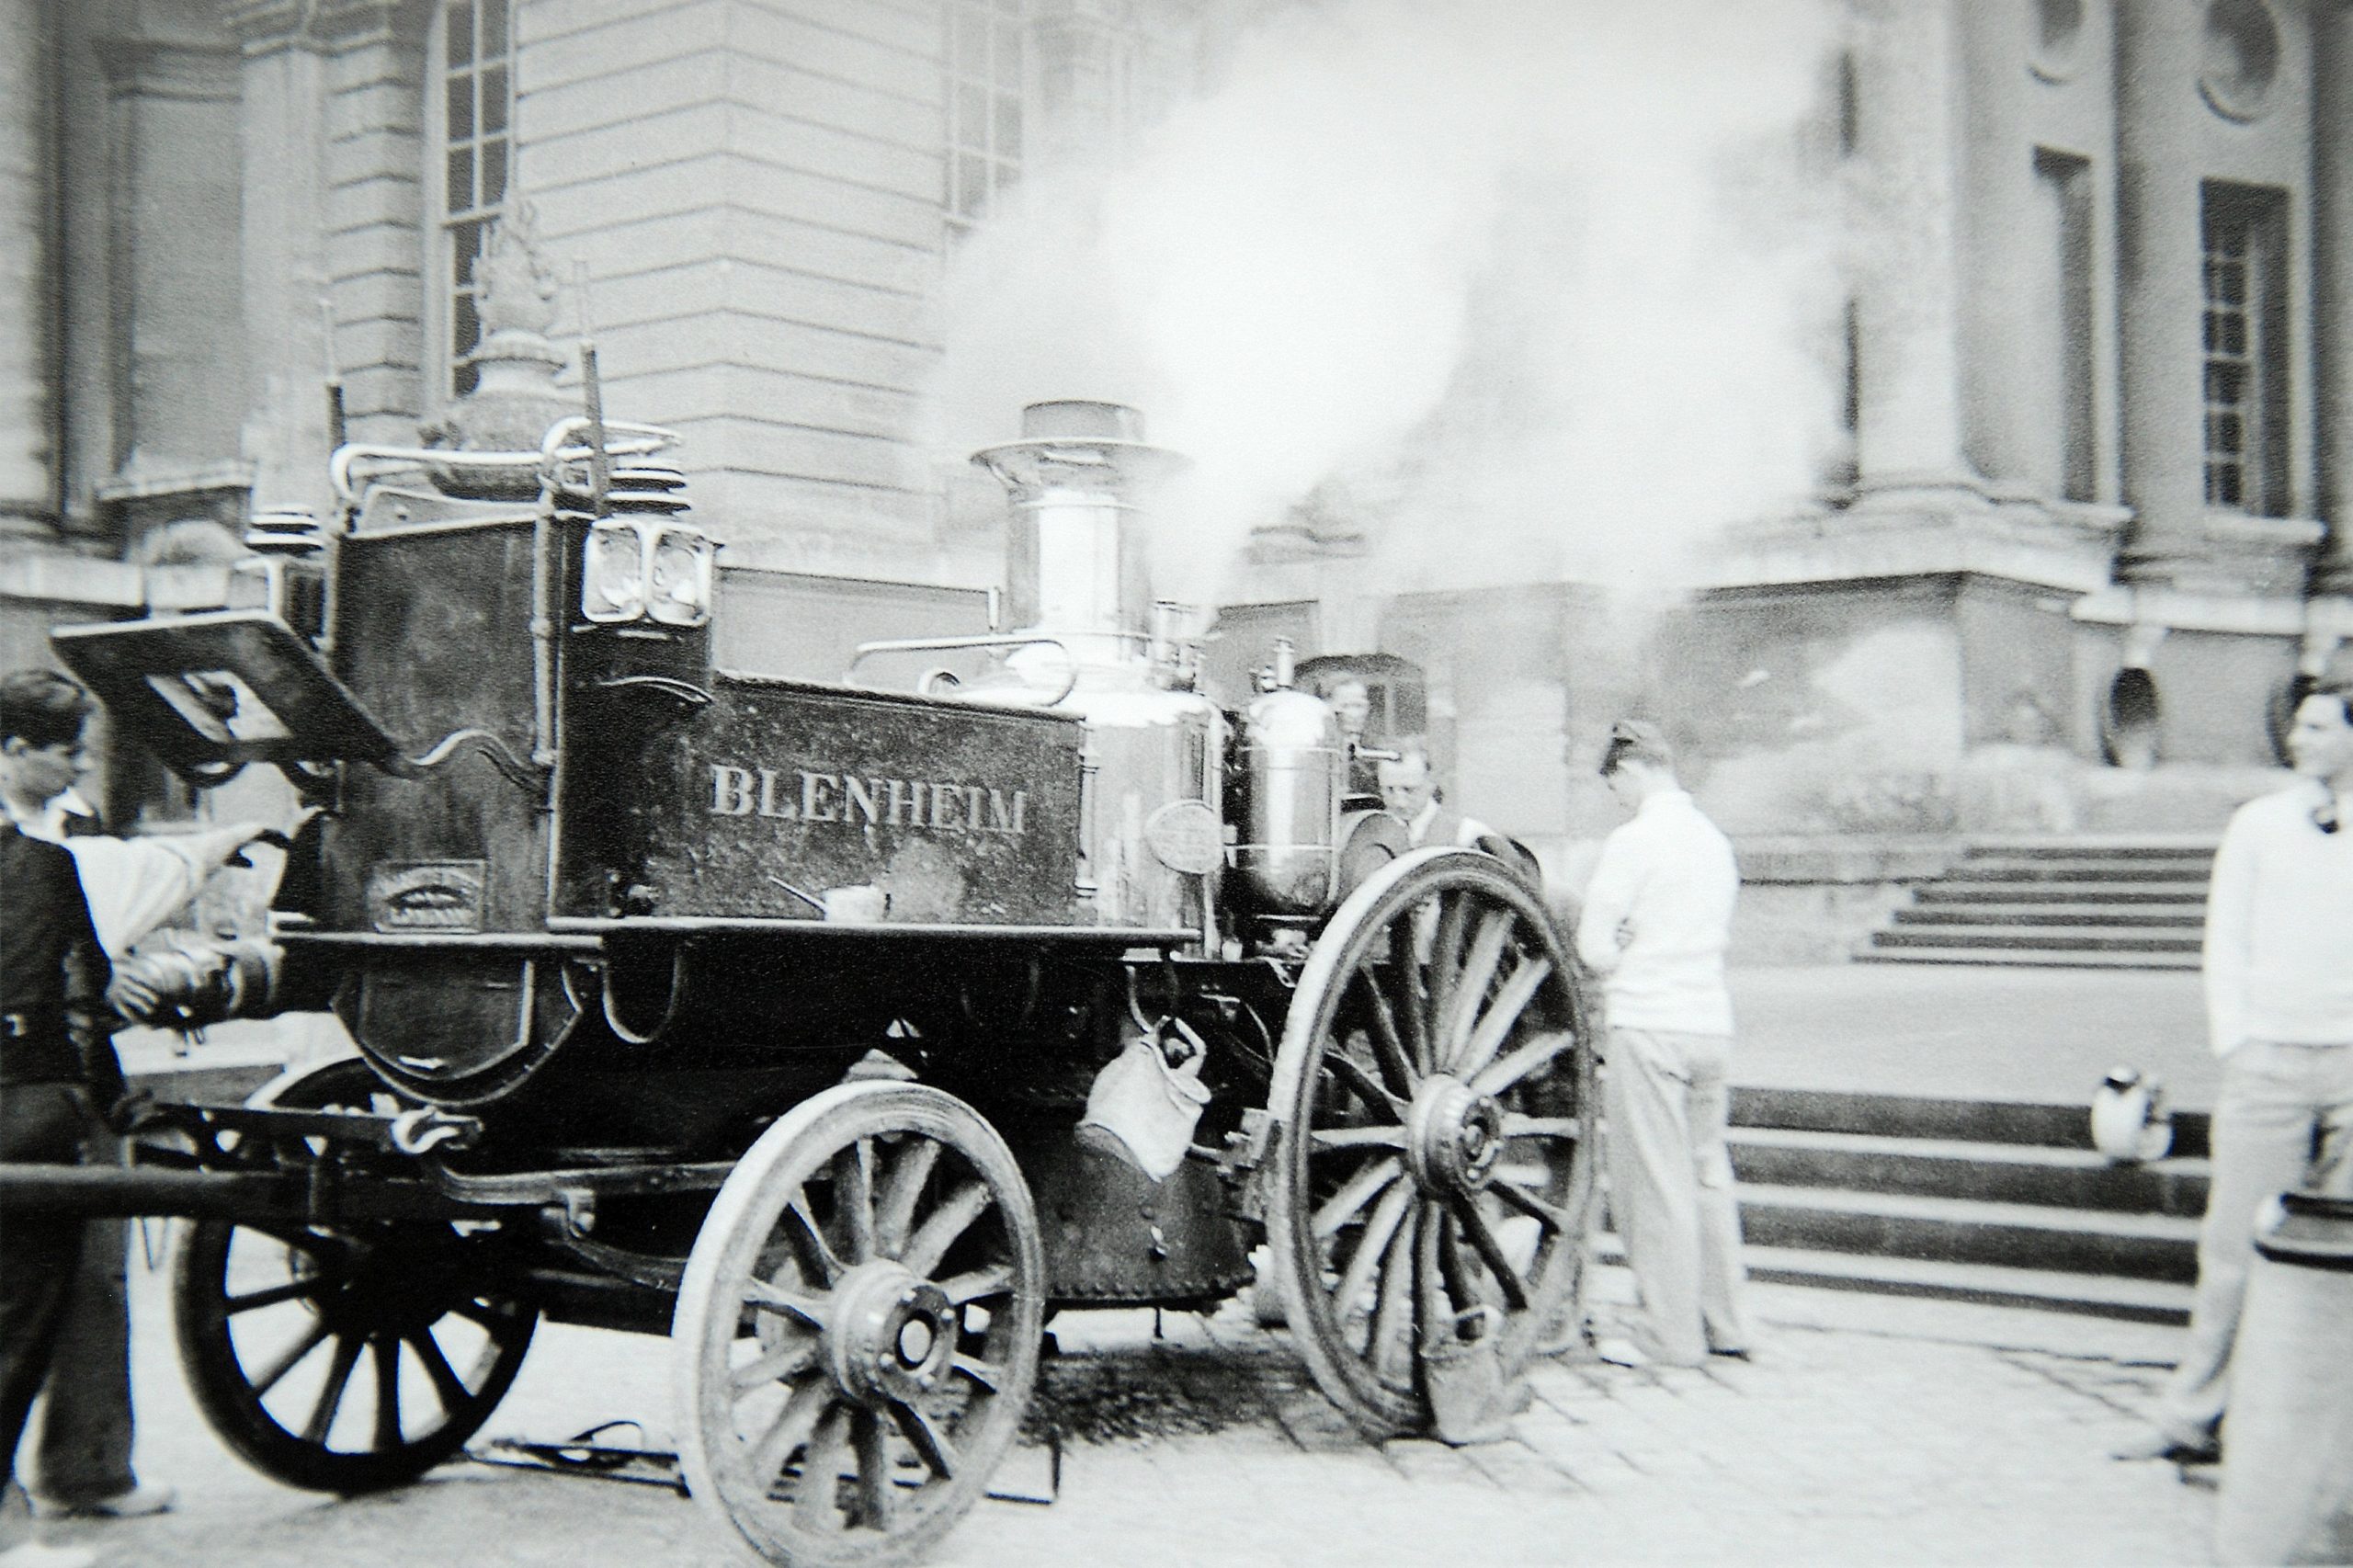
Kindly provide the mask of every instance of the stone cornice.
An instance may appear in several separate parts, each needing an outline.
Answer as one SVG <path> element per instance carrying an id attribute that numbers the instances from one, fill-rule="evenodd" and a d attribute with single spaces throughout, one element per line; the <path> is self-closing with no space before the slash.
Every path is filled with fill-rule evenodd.
<path id="1" fill-rule="evenodd" d="M 207 102 L 235 101 L 240 95 L 237 51 L 230 45 L 133 37 L 95 39 L 93 45 L 110 96 Z"/>
<path id="2" fill-rule="evenodd" d="M 222 25 L 238 39 L 244 55 L 254 59 L 290 50 L 331 53 L 352 45 L 394 37 L 423 36 L 427 8 L 420 0 L 235 0 L 224 9 Z"/>

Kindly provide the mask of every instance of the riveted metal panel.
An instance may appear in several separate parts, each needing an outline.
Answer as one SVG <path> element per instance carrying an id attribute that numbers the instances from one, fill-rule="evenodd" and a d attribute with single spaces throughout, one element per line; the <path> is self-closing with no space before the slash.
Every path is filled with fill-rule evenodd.
<path id="1" fill-rule="evenodd" d="M 608 835 L 606 842 L 643 844 L 637 881 L 621 888 L 625 912 L 666 917 L 706 916 L 824 921 L 829 901 L 835 920 L 1050 927 L 1096 923 L 1075 898 L 1083 726 L 1056 715 L 917 699 L 892 694 L 722 675 L 713 681 L 711 703 L 650 749 L 641 778 L 622 781 L 620 808 L 639 828 Z"/>

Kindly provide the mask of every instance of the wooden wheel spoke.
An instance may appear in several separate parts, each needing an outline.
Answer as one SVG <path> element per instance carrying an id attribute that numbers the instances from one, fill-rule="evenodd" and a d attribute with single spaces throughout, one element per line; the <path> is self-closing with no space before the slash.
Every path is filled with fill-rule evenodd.
<path id="1" fill-rule="evenodd" d="M 1575 1227 L 1570 1211 L 1541 1198 L 1515 1182 L 1499 1178 L 1491 1183 L 1486 1189 L 1501 1201 L 1535 1219 L 1548 1229 L 1557 1233 L 1569 1233 Z"/>
<path id="2" fill-rule="evenodd" d="M 1334 1235 L 1403 1173 L 1402 1160 L 1395 1156 L 1388 1156 L 1367 1163 L 1315 1210 L 1310 1233 L 1318 1239 Z"/>
<path id="3" fill-rule="evenodd" d="M 1583 1119 L 1573 1116 L 1538 1117 L 1506 1110 L 1504 1125 L 1504 1136 L 1507 1139 L 1529 1138 L 1574 1140 L 1583 1136 Z"/>
<path id="4" fill-rule="evenodd" d="M 746 1462 L 756 1483 L 764 1488 L 771 1487 L 794 1452 L 810 1439 L 819 1421 L 832 1404 L 833 1386 L 829 1379 L 815 1379 L 794 1389 L 774 1423 L 751 1446 Z M 805 1486 L 809 1468 L 803 1467 Z"/>
<path id="5" fill-rule="evenodd" d="M 973 1269 L 935 1283 L 950 1303 L 961 1306 L 974 1301 L 1004 1294 L 1012 1289 L 1015 1281 L 1014 1270 L 1010 1263 L 998 1263 Z"/>
<path id="6" fill-rule="evenodd" d="M 1482 915 L 1460 970 L 1446 984 L 1443 1002 L 1438 1010 L 1437 1051 L 1440 1062 L 1458 1056 L 1505 955 L 1515 916 L 1506 911 L 1490 911 Z"/>
<path id="7" fill-rule="evenodd" d="M 325 1322 L 313 1323 L 302 1336 L 288 1346 L 264 1368 L 249 1377 L 248 1382 L 256 1399 L 266 1395 L 298 1364 L 327 1339 L 333 1331 Z"/>
<path id="8" fill-rule="evenodd" d="M 1405 1130 L 1396 1123 L 1364 1127 L 1313 1130 L 1310 1134 L 1310 1153 L 1320 1153 L 1341 1150 L 1378 1147 L 1402 1150 L 1404 1144 Z"/>
<path id="9" fill-rule="evenodd" d="M 754 1307 L 790 1315 L 821 1331 L 829 1325 L 825 1301 L 785 1289 L 763 1280 L 746 1280 L 743 1292 L 745 1303 Z"/>
<path id="10" fill-rule="evenodd" d="M 363 1342 L 356 1335 L 338 1336 L 330 1368 L 301 1434 L 304 1441 L 323 1448 L 363 1347 Z"/>
<path id="11" fill-rule="evenodd" d="M 1425 972 L 1415 953 L 1417 933 L 1411 913 L 1390 931 L 1392 988 L 1397 994 L 1392 998 L 1384 989 L 1384 998 L 1392 1001 L 1392 1013 L 1401 1025 L 1401 1038 L 1416 1078 L 1431 1070 L 1430 1003 Z"/>
<path id="12" fill-rule="evenodd" d="M 839 1279 L 847 1267 L 824 1236 L 823 1231 L 806 1209 L 806 1192 L 796 1192 L 785 1208 L 780 1221 L 804 1272 L 828 1287 Z"/>
<path id="13" fill-rule="evenodd" d="M 1352 1091 L 1358 1099 L 1376 1110 L 1386 1112 L 1393 1122 L 1403 1123 L 1406 1113 L 1406 1104 L 1384 1088 L 1358 1062 L 1336 1044 L 1324 1055 L 1324 1065 Z"/>
<path id="14" fill-rule="evenodd" d="M 1449 1202 L 1456 1221 L 1504 1292 L 1511 1311 L 1526 1311 L 1532 1298 L 1527 1284 L 1504 1250 L 1473 1199 L 1466 1195 L 1456 1195 Z"/>
<path id="15" fill-rule="evenodd" d="M 1343 1323 L 1354 1312 L 1404 1218 L 1413 1194 L 1408 1184 L 1400 1183 L 1391 1187 L 1375 1208 L 1332 1296 L 1335 1317 Z"/>
<path id="16" fill-rule="evenodd" d="M 952 1191 L 915 1231 L 900 1261 L 920 1278 L 933 1274 L 950 1247 L 995 1201 L 985 1184 L 976 1180 L 966 1182 Z"/>
<path id="17" fill-rule="evenodd" d="M 848 1262 L 864 1262 L 876 1256 L 876 1216 L 874 1204 L 873 1153 L 871 1142 L 861 1137 L 836 1153 L 834 1162 L 836 1216 L 843 1227 Z"/>
<path id="18" fill-rule="evenodd" d="M 847 1448 L 850 1421 L 847 1408 L 835 1403 L 824 1411 L 809 1438 L 807 1457 L 803 1460 L 795 1503 L 795 1513 L 803 1528 L 831 1532 L 838 1530 L 836 1494 Z"/>
<path id="19" fill-rule="evenodd" d="M 888 1530 L 892 1508 L 892 1477 L 887 1427 L 879 1413 L 860 1408 L 850 1415 L 855 1455 L 859 1522 L 872 1529 Z"/>
<path id="20" fill-rule="evenodd" d="M 223 1315 L 233 1315 L 290 1301 L 314 1299 L 326 1291 L 328 1282 L 322 1276 L 294 1280 L 243 1295 L 226 1297 L 221 1305 Z"/>
<path id="21" fill-rule="evenodd" d="M 445 1413 L 456 1413 L 472 1396 L 471 1392 L 450 1365 L 428 1329 L 419 1329 L 407 1336 L 406 1341 L 432 1383 Z"/>
<path id="22" fill-rule="evenodd" d="M 1401 1032 L 1395 1009 L 1370 970 L 1360 967 L 1350 976 L 1350 982 L 1366 1000 L 1366 1010 L 1371 1024 L 1370 1035 L 1388 1090 L 1400 1099 L 1410 1100 L 1420 1076 L 1413 1070 L 1409 1049 Z"/>
<path id="23" fill-rule="evenodd" d="M 1473 914 L 1473 898 L 1467 891 L 1439 893 L 1435 902 L 1436 915 L 1427 943 L 1427 1017 L 1425 1021 L 1422 1062 L 1426 1070 L 1434 1071 L 1443 1051 L 1444 1026 L 1450 1016 L 1465 939 Z"/>
<path id="24" fill-rule="evenodd" d="M 399 1339 L 389 1335 L 379 1335 L 370 1342 L 375 1373 L 375 1399 L 373 1449 L 380 1453 L 398 1449 L 404 1440 L 399 1401 Z"/>
<path id="25" fill-rule="evenodd" d="M 951 1439 L 930 1415 L 913 1403 L 893 1402 L 891 1407 L 892 1415 L 902 1433 L 926 1466 L 940 1479 L 953 1479 L 961 1459 Z"/>
<path id="26" fill-rule="evenodd" d="M 1534 958 L 1518 964 L 1479 1019 L 1461 1056 L 1448 1069 L 1456 1078 L 1472 1078 L 1492 1062 L 1500 1048 L 1519 1022 L 1540 987 L 1552 975 L 1552 965 L 1548 959 Z"/>
<path id="27" fill-rule="evenodd" d="M 904 1251 L 915 1210 L 926 1183 L 939 1158 L 943 1145 L 928 1137 L 914 1137 L 892 1165 L 879 1195 L 876 1221 L 876 1244 L 881 1256 L 897 1257 Z"/>
<path id="28" fill-rule="evenodd" d="M 1566 1030 L 1547 1030 L 1533 1036 L 1525 1043 L 1485 1067 L 1473 1077 L 1471 1085 L 1474 1093 L 1484 1096 L 1498 1096 L 1556 1059 L 1573 1044 L 1574 1036 Z"/>
<path id="29" fill-rule="evenodd" d="M 1410 1367 L 1412 1328 L 1415 1318 L 1415 1256 L 1427 1219 L 1420 1206 L 1414 1208 L 1383 1249 L 1375 1310 L 1368 1332 L 1366 1356 L 1378 1372 L 1390 1376 L 1399 1358 L 1392 1354 L 1401 1336 L 1405 1340 L 1404 1362 Z"/>
<path id="30" fill-rule="evenodd" d="M 766 1350 L 731 1374 L 732 1388 L 739 1396 L 777 1381 L 796 1377 L 817 1361 L 822 1351 L 822 1339 L 813 1335 L 783 1341 Z"/>
<path id="31" fill-rule="evenodd" d="M 1001 1390 L 1006 1369 L 1000 1364 L 960 1352 L 954 1355 L 949 1369 L 994 1393 Z"/>

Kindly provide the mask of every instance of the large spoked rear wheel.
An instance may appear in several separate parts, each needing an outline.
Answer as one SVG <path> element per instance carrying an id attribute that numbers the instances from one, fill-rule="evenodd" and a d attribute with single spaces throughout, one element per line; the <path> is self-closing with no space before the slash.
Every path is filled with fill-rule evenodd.
<path id="1" fill-rule="evenodd" d="M 182 1230 L 175 1264 L 175 1321 L 184 1370 L 196 1402 L 224 1443 L 273 1479 L 309 1489 L 350 1494 L 405 1483 L 454 1455 L 488 1418 L 519 1371 L 536 1324 L 536 1308 L 506 1284 L 497 1233 L 415 1221 L 323 1225 L 200 1220 Z M 344 1061 L 269 1087 L 267 1102 L 289 1108 L 386 1109 L 383 1085 L 358 1061 Z M 268 1152 L 244 1149 L 258 1164 Z"/>
<path id="2" fill-rule="evenodd" d="M 981 1494 L 1015 1436 L 1035 1383 L 1043 1316 L 1045 1272 L 1040 1232 L 1028 1187 L 1002 1139 L 961 1100 L 924 1085 L 872 1082 L 834 1087 L 792 1109 L 754 1143 L 719 1192 L 689 1256 L 675 1318 L 680 1450 L 689 1492 L 765 1559 L 804 1568 L 907 1562 L 940 1539 Z"/>
<path id="3" fill-rule="evenodd" d="M 1472 850 L 1420 850 L 1380 870 L 1343 903 L 1311 953 L 1288 1017 L 1271 1099 L 1283 1129 L 1268 1198 L 1268 1233 L 1290 1327 L 1321 1390 L 1358 1424 L 1378 1435 L 1425 1429 L 1430 1423 L 1420 1347 L 1453 1344 L 1469 1313 L 1492 1325 L 1504 1374 L 1515 1375 L 1551 1336 L 1576 1320 L 1594 1203 L 1596 1098 L 1592 1051 L 1562 936 L 1530 888 L 1498 861 Z"/>

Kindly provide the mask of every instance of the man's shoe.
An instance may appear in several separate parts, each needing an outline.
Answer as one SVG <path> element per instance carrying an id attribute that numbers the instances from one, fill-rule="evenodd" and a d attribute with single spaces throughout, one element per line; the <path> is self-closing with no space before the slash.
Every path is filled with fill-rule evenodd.
<path id="1" fill-rule="evenodd" d="M 2181 1464 L 2214 1464 L 2221 1460 L 2220 1443 L 2211 1437 L 2189 1441 L 2162 1427 L 2151 1427 L 2110 1449 L 2111 1457 L 2119 1461 L 2165 1461 Z"/>
<path id="2" fill-rule="evenodd" d="M 172 1509 L 177 1495 L 173 1487 L 162 1484 L 138 1484 L 130 1491 L 108 1497 L 85 1501 L 34 1499 L 35 1516 L 42 1517 L 126 1519 L 155 1516 Z"/>

